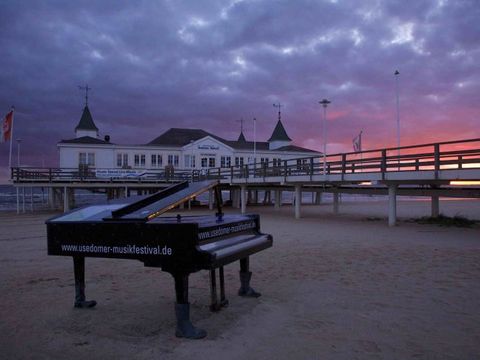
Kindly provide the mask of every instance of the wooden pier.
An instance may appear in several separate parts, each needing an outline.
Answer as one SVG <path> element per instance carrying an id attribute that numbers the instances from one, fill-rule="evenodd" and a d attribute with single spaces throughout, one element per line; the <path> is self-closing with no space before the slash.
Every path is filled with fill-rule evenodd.
<path id="1" fill-rule="evenodd" d="M 451 197 L 480 198 L 480 138 L 466 140 L 424 144 L 397 148 L 388 148 L 346 153 L 332 154 L 286 160 L 280 162 L 257 163 L 241 167 L 215 168 L 200 170 L 176 170 L 168 169 L 143 171 L 140 176 L 99 178 L 98 173 L 107 174 L 109 169 L 62 169 L 12 168 L 11 179 L 13 184 L 17 189 L 24 188 L 43 187 L 48 189 L 50 206 L 55 207 L 62 203 L 64 210 L 71 208 L 74 191 L 78 189 L 89 189 L 93 191 L 105 191 L 111 198 L 126 196 L 133 191 L 139 194 L 153 192 L 175 182 L 187 180 L 217 179 L 222 183 L 225 190 L 230 190 L 230 198 L 232 205 L 240 208 L 245 214 L 248 201 L 258 202 L 258 196 L 251 196 L 259 191 L 265 191 L 265 198 L 277 208 L 282 205 L 282 192 L 286 191 L 293 192 L 295 218 L 301 217 L 301 206 L 302 192 L 313 192 L 313 203 L 320 203 L 321 193 L 333 193 L 333 210 L 336 214 L 340 210 L 339 193 L 354 194 L 387 195 L 389 199 L 389 226 L 396 225 L 396 196 L 423 196 L 432 198 L 432 216 L 439 216 L 439 197 Z"/>

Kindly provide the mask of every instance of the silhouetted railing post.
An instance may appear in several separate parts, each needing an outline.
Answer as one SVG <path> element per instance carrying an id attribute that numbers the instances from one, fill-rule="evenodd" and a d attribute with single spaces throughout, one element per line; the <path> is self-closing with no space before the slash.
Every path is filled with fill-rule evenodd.
<path id="1" fill-rule="evenodd" d="M 288 165 L 287 164 L 287 160 L 284 160 L 284 180 L 286 183 L 287 177 L 287 169 Z"/>
<path id="2" fill-rule="evenodd" d="M 382 154 L 381 159 L 381 164 L 382 180 L 386 179 L 385 178 L 385 173 L 387 170 L 387 162 L 386 151 L 385 149 L 380 153 Z"/>
<path id="3" fill-rule="evenodd" d="M 440 167 L 440 146 L 439 144 L 435 144 L 434 147 L 434 163 L 435 175 L 435 179 L 439 179 L 438 178 Z"/>
<path id="4" fill-rule="evenodd" d="M 344 176 L 346 171 L 346 154 L 342 154 L 342 158 L 341 162 L 342 160 L 341 167 L 341 178 L 342 182 L 344 180 Z"/>
<path id="5" fill-rule="evenodd" d="M 463 157 L 464 156 L 460 155 L 458 157 L 458 169 L 462 169 L 463 165 L 462 166 L 463 158 Z"/>
<path id="6" fill-rule="evenodd" d="M 311 181 L 313 177 L 314 167 L 314 160 L 312 156 L 310 159 L 310 179 Z"/>

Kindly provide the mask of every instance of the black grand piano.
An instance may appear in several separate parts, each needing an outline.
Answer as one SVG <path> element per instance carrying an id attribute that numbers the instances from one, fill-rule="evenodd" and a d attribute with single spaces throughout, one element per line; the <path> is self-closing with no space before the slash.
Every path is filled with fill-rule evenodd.
<path id="1" fill-rule="evenodd" d="M 89 308 L 96 305 L 95 300 L 85 300 L 85 257 L 92 257 L 134 259 L 142 261 L 145 266 L 158 267 L 174 276 L 176 296 L 175 312 L 177 321 L 176 336 L 196 339 L 206 337 L 206 331 L 192 326 L 189 314 L 188 285 L 189 274 L 202 270 L 210 270 L 211 310 L 216 311 L 228 304 L 225 295 L 223 266 L 239 259 L 240 265 L 240 283 L 239 296 L 256 297 L 261 295 L 250 287 L 251 273 L 249 269 L 249 256 L 273 245 L 271 235 L 260 233 L 259 215 L 227 215 L 222 212 L 221 192 L 216 181 L 205 181 L 193 183 L 185 182 L 173 185 L 152 195 L 141 197 L 136 199 L 128 198 L 117 200 L 101 205 L 93 205 L 77 209 L 46 221 L 49 255 L 73 256 L 75 283 L 75 299 L 74 306 L 78 308 Z M 159 216 L 210 189 L 214 190 L 217 207 L 217 214 L 209 216 Z M 218 299 L 216 281 L 216 268 L 219 274 L 220 294 Z"/>

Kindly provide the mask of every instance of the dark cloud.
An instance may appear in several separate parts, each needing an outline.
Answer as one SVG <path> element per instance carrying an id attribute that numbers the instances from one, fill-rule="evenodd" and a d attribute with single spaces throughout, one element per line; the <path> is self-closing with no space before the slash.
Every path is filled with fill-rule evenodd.
<path id="1" fill-rule="evenodd" d="M 329 109 L 328 135 L 334 151 L 350 151 L 352 138 L 363 128 L 365 146 L 371 148 L 395 144 L 395 68 L 400 70 L 399 84 L 403 144 L 479 137 L 478 118 L 480 13 L 477 1 L 327 1 L 213 1 L 99 1 L 3 1 L 0 5 L 0 110 L 6 113 L 13 103 L 16 107 L 16 137 L 22 138 L 22 163 L 32 165 L 55 165 L 57 161 L 56 141 L 74 136 L 73 130 L 81 114 L 84 99 L 77 86 L 88 83 L 91 87 L 90 108 L 101 133 L 110 134 L 115 143 L 145 143 L 170 127 L 202 128 L 228 138 L 237 138 L 240 118 L 245 118 L 246 136 L 252 138 L 252 118 L 257 117 L 259 138 L 267 140 L 275 124 L 276 111 L 271 104 L 279 101 L 283 104 L 284 124 L 297 144 L 321 149 L 321 109 L 317 102 L 324 97 L 333 101 Z M 5 174 L 9 147 L 3 143 L 0 147 L 0 162 Z"/>

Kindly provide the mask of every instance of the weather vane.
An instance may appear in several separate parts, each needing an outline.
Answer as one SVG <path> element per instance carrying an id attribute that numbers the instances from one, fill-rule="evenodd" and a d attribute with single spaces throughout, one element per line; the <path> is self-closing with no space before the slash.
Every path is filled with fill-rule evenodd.
<path id="1" fill-rule="evenodd" d="M 85 85 L 87 86 L 81 87 L 83 86 L 79 86 L 77 87 L 81 90 L 85 90 L 85 106 L 88 106 L 88 91 L 92 89 L 92 88 L 88 86 L 88 84 Z"/>
<path id="2" fill-rule="evenodd" d="M 279 103 L 277 104 L 273 104 L 273 107 L 278 108 L 278 119 L 280 122 L 281 118 L 281 109 L 282 105 Z"/>

